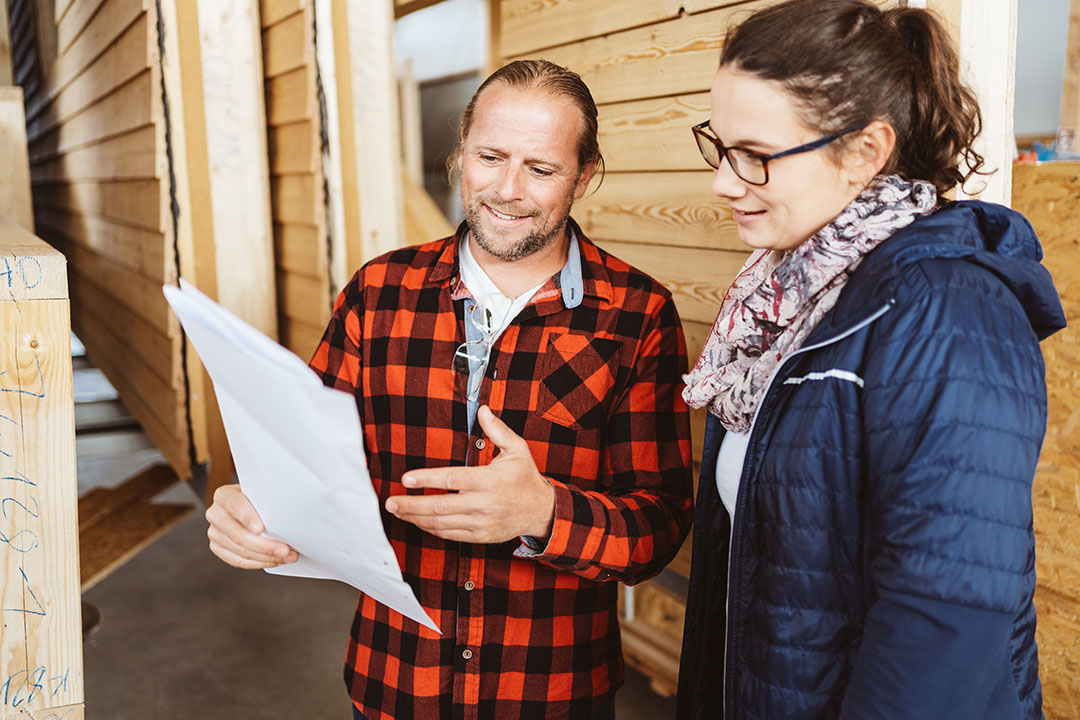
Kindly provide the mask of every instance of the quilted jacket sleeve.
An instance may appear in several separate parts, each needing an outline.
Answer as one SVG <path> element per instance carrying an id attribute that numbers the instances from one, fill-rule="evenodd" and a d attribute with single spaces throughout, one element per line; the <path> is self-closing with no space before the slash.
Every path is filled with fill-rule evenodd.
<path id="1" fill-rule="evenodd" d="M 875 329 L 865 379 L 864 408 L 867 467 L 866 567 L 871 599 L 860 652 L 842 707 L 842 718 L 975 718 L 994 707 L 994 717 L 1021 717 L 1019 700 L 1037 689 L 1037 677 L 1019 677 L 1007 688 L 989 678 L 1013 678 L 1012 656 L 1035 651 L 1012 641 L 1013 624 L 1025 611 L 1034 588 L 1031 484 L 1046 424 L 1044 365 L 1035 336 L 1019 303 L 990 273 L 962 261 L 929 261 L 909 270 L 896 306 Z"/>

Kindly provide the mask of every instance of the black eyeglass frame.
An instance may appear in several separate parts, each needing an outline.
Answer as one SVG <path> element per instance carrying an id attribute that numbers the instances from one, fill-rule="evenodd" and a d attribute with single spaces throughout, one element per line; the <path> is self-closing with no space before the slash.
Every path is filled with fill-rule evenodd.
<path id="1" fill-rule="evenodd" d="M 703 158 L 709 166 L 718 169 L 721 162 L 726 158 L 734 174 L 748 184 L 756 186 L 765 186 L 769 180 L 768 162 L 787 156 L 809 152 L 825 146 L 845 135 L 864 129 L 869 123 L 853 125 L 838 132 L 790 149 L 769 155 L 737 146 L 726 147 L 718 138 L 705 132 L 709 127 L 709 119 L 691 128 Z M 755 182 L 744 177 L 727 154 L 732 150 L 737 150 L 760 161 L 765 177 L 763 182 Z M 718 153 L 717 165 L 713 165 L 709 160 L 701 143 L 702 138 L 715 146 Z"/>

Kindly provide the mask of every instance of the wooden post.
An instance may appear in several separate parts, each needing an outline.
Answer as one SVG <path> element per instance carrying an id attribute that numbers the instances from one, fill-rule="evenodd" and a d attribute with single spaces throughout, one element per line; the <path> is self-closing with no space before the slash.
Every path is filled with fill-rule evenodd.
<path id="1" fill-rule="evenodd" d="M 64 256 L 21 227 L 0 218 L 0 408 L 0 620 L 0 719 L 52 717 L 79 720 L 83 717 L 83 677 L 72 380 L 66 262 Z"/>
<path id="2" fill-rule="evenodd" d="M 977 94 L 983 118 L 983 131 L 975 148 L 986 160 L 987 169 L 995 171 L 992 175 L 972 178 L 957 193 L 957 198 L 973 198 L 1010 205 L 1012 162 L 1015 144 L 1013 130 L 1017 11 L 1017 0 L 926 0 L 920 3 L 909 0 L 909 6 L 922 5 L 936 12 L 950 27 L 959 50 L 964 78 Z"/>
<path id="3" fill-rule="evenodd" d="M 390 0 L 372 0 L 364 3 L 347 3 L 345 11 L 349 65 L 339 69 L 339 78 L 344 75 L 351 83 L 357 182 L 357 206 L 360 212 L 360 237 L 347 237 L 346 259 L 349 270 L 354 270 L 368 260 L 403 244 L 403 222 L 398 105 L 392 48 L 394 8 Z"/>
<path id="4" fill-rule="evenodd" d="M 1080 130 L 1080 0 L 1071 0 L 1070 7 L 1069 23 L 1061 114 L 1059 128 L 1073 131 L 1062 135 L 1072 138 L 1071 148 L 1067 143 L 1058 149 L 1073 151 L 1080 147 L 1080 141 L 1076 137 Z"/>
<path id="5" fill-rule="evenodd" d="M 22 89 L 18 86 L 0 87 L 0 157 L 3 167 L 0 171 L 0 217 L 6 216 L 23 228 L 34 232 L 33 209 L 31 200 L 26 128 Z"/>

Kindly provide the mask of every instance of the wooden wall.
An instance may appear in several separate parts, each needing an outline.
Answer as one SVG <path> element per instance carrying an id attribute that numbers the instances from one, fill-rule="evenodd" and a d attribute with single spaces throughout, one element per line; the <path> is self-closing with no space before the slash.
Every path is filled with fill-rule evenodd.
<path id="1" fill-rule="evenodd" d="M 338 288 L 333 286 L 330 278 L 327 215 L 324 188 L 325 180 L 321 149 L 323 128 L 320 112 L 315 51 L 315 12 L 313 0 L 260 0 L 271 184 L 271 204 L 276 267 L 279 337 L 281 343 L 306 360 L 312 355 L 329 318 L 333 296 Z"/>
<path id="2" fill-rule="evenodd" d="M 1049 400 L 1048 428 L 1034 487 L 1037 587 L 1038 641 L 1046 718 L 1080 718 L 1080 512 L 1080 238 L 1080 163 L 1034 165 L 1016 165 L 1013 174 L 1013 206 L 1028 217 L 1042 240 L 1045 255 L 1044 264 L 1052 272 L 1070 326 L 1044 342 Z"/>
<path id="3" fill-rule="evenodd" d="M 72 303 L 72 324 L 94 362 L 103 369 L 148 434 L 182 477 L 190 476 L 190 449 L 181 332 L 162 295 L 161 284 L 177 280 L 178 265 L 168 177 L 165 112 L 155 4 L 137 0 L 57 0 L 55 8 L 56 58 L 42 57 L 43 82 L 26 100 L 35 217 L 39 234 L 68 257 Z"/>

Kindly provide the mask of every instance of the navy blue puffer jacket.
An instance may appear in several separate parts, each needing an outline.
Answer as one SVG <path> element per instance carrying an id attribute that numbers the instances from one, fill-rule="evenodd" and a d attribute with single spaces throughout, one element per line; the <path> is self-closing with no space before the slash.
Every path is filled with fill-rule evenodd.
<path id="1" fill-rule="evenodd" d="M 955 202 L 903 229 L 868 255 L 847 284 L 837 304 L 775 374 L 754 421 L 732 525 L 716 491 L 715 464 L 724 429 L 709 417 L 699 487 L 678 703 L 681 720 L 850 718 L 1015 720 L 1042 717 L 1033 600 L 1035 582 L 1031 487 L 1046 424 L 1045 371 L 1038 341 L 1065 325 L 1062 309 L 1031 226 L 1022 216 L 999 205 Z"/>

